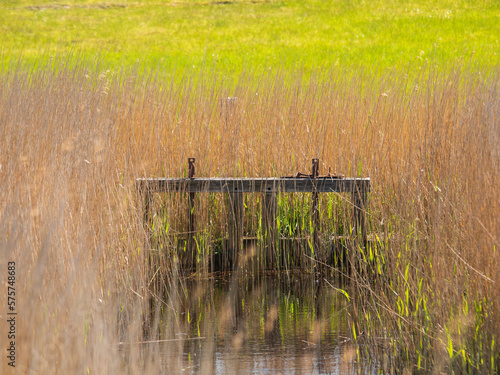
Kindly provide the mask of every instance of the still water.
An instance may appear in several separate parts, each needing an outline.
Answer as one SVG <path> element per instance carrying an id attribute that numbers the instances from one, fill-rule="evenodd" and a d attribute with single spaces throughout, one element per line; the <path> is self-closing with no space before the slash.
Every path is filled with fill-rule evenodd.
<path id="1" fill-rule="evenodd" d="M 166 293 L 164 303 L 157 305 L 153 312 L 152 321 L 157 321 L 154 338 L 165 341 L 143 345 L 151 356 L 160 360 L 160 373 L 207 374 L 318 374 L 377 373 L 376 366 L 365 367 L 361 352 L 352 342 L 352 325 L 350 300 L 339 290 L 343 287 L 319 277 L 288 275 L 255 278 L 238 276 L 226 279 L 184 280 L 175 288 Z"/>

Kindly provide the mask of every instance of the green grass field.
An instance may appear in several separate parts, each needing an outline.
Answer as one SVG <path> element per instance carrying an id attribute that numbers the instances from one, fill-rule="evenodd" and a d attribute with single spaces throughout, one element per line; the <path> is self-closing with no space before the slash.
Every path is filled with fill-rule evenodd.
<path id="1" fill-rule="evenodd" d="M 224 72 L 238 72 L 249 68 L 261 70 L 271 67 L 300 67 L 317 69 L 337 65 L 357 65 L 377 69 L 430 61 L 434 64 L 445 66 L 472 59 L 477 64 L 487 68 L 499 66 L 500 6 L 498 1 L 348 1 L 238 1 L 128 1 L 108 2 L 71 0 L 65 1 L 5 1 L 0 4 L 0 33 L 2 37 L 1 47 L 3 64 L 12 58 L 37 59 L 43 54 L 47 56 L 77 52 L 90 59 L 98 55 L 101 61 L 128 66 L 140 63 L 157 64 L 182 70 L 206 64 Z"/>

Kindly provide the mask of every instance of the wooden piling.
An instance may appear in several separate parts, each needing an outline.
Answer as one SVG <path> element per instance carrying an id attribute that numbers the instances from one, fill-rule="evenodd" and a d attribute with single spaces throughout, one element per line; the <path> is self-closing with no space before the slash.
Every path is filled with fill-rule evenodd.
<path id="1" fill-rule="evenodd" d="M 265 267 L 268 269 L 274 269 L 280 266 L 279 261 L 277 257 L 277 253 L 279 249 L 278 244 L 277 221 L 277 197 L 275 193 L 262 193 L 262 206 L 261 208 L 263 244 L 263 256 L 265 260 Z"/>
<path id="2" fill-rule="evenodd" d="M 238 260 L 238 255 L 242 252 L 243 238 L 244 205 L 243 198 L 243 193 L 228 193 L 228 200 L 229 213 L 228 234 L 227 249 L 223 260 L 226 269 L 234 269 Z"/>
<path id="3" fill-rule="evenodd" d="M 312 208 L 312 221 L 314 226 L 313 231 L 313 245 L 315 258 L 318 260 L 323 261 L 322 257 L 319 254 L 320 250 L 319 237 L 319 204 L 317 188 L 317 178 L 319 174 L 319 159 L 315 158 L 312 161 L 312 174 L 313 188 L 312 201 L 313 199 Z"/>
<path id="4" fill-rule="evenodd" d="M 353 203 L 353 229 L 355 241 L 357 243 L 361 242 L 362 246 L 365 246 L 367 241 L 366 220 L 365 216 L 367 200 L 367 192 L 365 186 L 355 186 L 352 193 Z"/>

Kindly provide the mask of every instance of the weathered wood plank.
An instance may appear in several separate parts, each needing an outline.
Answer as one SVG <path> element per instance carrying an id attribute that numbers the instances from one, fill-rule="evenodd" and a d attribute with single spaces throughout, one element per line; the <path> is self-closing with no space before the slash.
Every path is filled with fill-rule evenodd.
<path id="1" fill-rule="evenodd" d="M 167 178 L 142 178 L 136 180 L 136 186 L 140 189 L 145 189 L 155 192 L 180 192 L 195 193 L 199 192 L 218 193 L 249 193 L 258 192 L 267 193 L 310 192 L 352 192 L 358 190 L 366 192 L 370 191 L 370 178 L 330 178 L 317 178 L 316 180 L 305 178 L 201 178 L 189 179 Z"/>

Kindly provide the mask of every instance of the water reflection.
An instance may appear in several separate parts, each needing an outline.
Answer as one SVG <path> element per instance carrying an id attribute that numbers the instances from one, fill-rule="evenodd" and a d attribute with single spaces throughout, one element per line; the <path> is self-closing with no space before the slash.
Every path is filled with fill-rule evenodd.
<path id="1" fill-rule="evenodd" d="M 155 339 L 170 340 L 148 346 L 147 350 L 161 360 L 161 373 L 213 374 L 267 374 L 324 374 L 349 373 L 359 371 L 359 353 L 351 342 L 352 326 L 349 319 L 348 299 L 322 280 L 309 276 L 291 276 L 251 278 L 235 277 L 229 280 L 183 280 L 177 288 L 169 290 L 163 304 L 159 304 L 153 313 L 158 327 L 151 336 Z"/>

